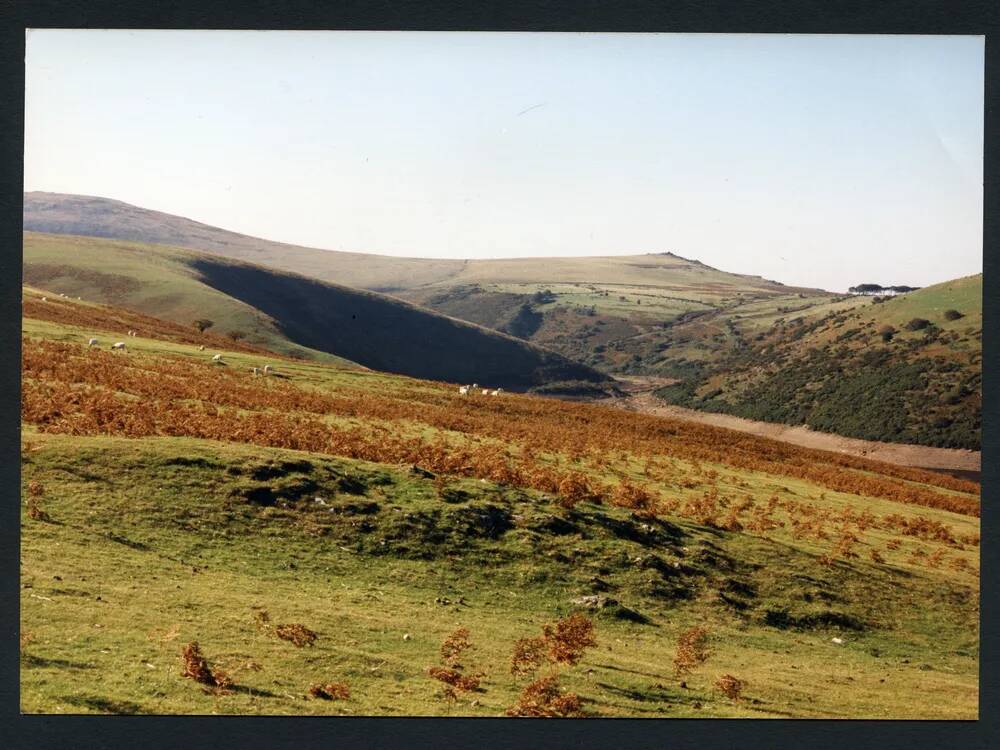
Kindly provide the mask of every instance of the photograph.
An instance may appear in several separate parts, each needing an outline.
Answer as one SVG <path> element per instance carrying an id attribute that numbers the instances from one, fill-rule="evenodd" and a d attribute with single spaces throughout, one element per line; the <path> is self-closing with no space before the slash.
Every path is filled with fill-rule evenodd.
<path id="1" fill-rule="evenodd" d="M 176 715 L 489 718 L 979 720 L 985 36 L 972 34 L 807 34 L 27 28 L 25 38 L 20 405 L 19 651 L 16 692 L 21 715 Z"/>

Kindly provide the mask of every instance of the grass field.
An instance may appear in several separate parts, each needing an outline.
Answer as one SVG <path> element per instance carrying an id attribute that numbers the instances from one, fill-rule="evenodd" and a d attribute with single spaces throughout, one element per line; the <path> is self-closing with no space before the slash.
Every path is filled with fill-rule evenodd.
<path id="1" fill-rule="evenodd" d="M 143 336 L 128 353 L 88 350 L 64 324 L 24 319 L 21 570 L 21 706 L 28 713 L 212 713 L 503 716 L 534 678 L 558 671 L 561 690 L 578 695 L 588 716 L 723 717 L 977 718 L 979 497 L 976 486 L 950 477 L 803 449 L 693 424 L 529 396 L 461 398 L 454 386 L 321 363 L 277 359 L 275 377 L 254 377 L 248 370 L 264 361 L 258 351 L 226 351 L 224 366 L 212 366 L 194 344 Z M 595 642 L 576 663 L 543 664 L 534 674 L 511 674 L 514 644 L 575 611 L 593 619 Z M 450 691 L 427 670 L 442 666 L 441 641 L 464 626 L 473 646 L 461 656 L 463 675 L 478 675 L 479 689 Z M 222 690 L 182 677 L 181 647 L 193 641 L 233 682 Z M 706 628 L 709 656 L 681 675 L 673 667 L 680 635 L 694 627 Z M 318 634 L 312 647 L 277 638 L 279 626 L 295 622 Z M 343 682 L 350 696 L 333 701 L 311 696 L 310 686 Z M 724 673 L 745 683 L 735 700 L 715 686 Z"/>

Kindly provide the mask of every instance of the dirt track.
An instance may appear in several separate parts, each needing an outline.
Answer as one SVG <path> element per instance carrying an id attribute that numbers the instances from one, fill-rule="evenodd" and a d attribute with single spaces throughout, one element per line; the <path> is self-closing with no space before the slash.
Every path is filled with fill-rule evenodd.
<path id="1" fill-rule="evenodd" d="M 744 432 L 805 447 L 855 455 L 898 465 L 958 473 L 966 478 L 978 481 L 981 468 L 981 452 L 975 451 L 869 441 L 814 431 L 804 426 L 793 426 L 749 420 L 729 415 L 698 411 L 664 404 L 653 395 L 652 390 L 677 381 L 637 378 L 621 379 L 620 385 L 629 395 L 614 401 L 621 408 L 651 414 L 683 419 Z"/>

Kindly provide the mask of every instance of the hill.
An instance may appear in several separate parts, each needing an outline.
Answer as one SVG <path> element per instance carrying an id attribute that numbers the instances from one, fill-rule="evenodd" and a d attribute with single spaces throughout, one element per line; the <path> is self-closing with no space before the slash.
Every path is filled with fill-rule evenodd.
<path id="1" fill-rule="evenodd" d="M 390 293 L 435 311 L 528 340 L 606 373 L 639 374 L 669 376 L 684 371 L 690 362 L 714 361 L 729 352 L 735 340 L 728 321 L 735 316 L 763 325 L 787 311 L 832 303 L 837 297 L 819 290 L 790 287 L 758 277 L 733 274 L 669 253 L 597 257 L 529 258 L 498 260 L 443 260 L 393 257 L 305 248 L 254 238 L 109 199 L 52 193 L 26 193 L 24 197 L 24 226 L 27 231 L 93 236 L 185 247 L 353 287 Z"/>
<path id="2" fill-rule="evenodd" d="M 513 394 L 497 398 L 464 398 L 443 384 L 301 360 L 279 362 L 276 377 L 253 377 L 258 352 L 225 351 L 225 365 L 211 365 L 195 344 L 147 334 L 125 353 L 88 348 L 75 327 L 27 316 L 22 344 L 21 709 L 28 713 L 178 713 L 498 716 L 509 710 L 641 717 L 977 718 L 980 502 L 976 485 L 941 475 L 777 443 L 730 431 L 592 405 Z M 677 646 L 694 627 L 704 628 L 708 654 Z M 196 641 L 216 676 L 206 675 L 184 647 Z M 533 682 L 555 670 L 556 684 Z"/>
<path id="3" fill-rule="evenodd" d="M 25 231 L 97 237 L 149 244 L 162 244 L 198 250 L 220 256 L 266 266 L 348 286 L 378 291 L 393 291 L 412 284 L 438 280 L 461 268 L 462 261 L 398 258 L 360 253 L 337 252 L 297 246 L 248 236 L 210 226 L 181 217 L 138 207 L 119 201 L 98 197 L 42 192 L 24 193 L 23 219 Z"/>
<path id="4" fill-rule="evenodd" d="M 602 384 L 608 377 L 527 342 L 419 308 L 405 301 L 180 248 L 79 237 L 28 233 L 24 237 L 24 276 L 26 283 L 93 302 L 109 303 L 188 325 L 203 317 L 215 322 L 214 331 L 242 334 L 248 343 L 292 356 L 333 355 L 374 369 L 451 382 L 475 382 L 512 389 L 524 389 L 564 382 Z"/>
<path id="5" fill-rule="evenodd" d="M 692 368 L 684 381 L 660 390 L 658 395 L 669 403 L 767 421 L 807 425 L 813 429 L 866 439 L 978 450 L 981 430 L 982 274 L 927 287 L 892 299 L 857 297 L 829 307 L 781 317 L 770 328 L 744 338 L 744 345 L 717 363 Z"/>

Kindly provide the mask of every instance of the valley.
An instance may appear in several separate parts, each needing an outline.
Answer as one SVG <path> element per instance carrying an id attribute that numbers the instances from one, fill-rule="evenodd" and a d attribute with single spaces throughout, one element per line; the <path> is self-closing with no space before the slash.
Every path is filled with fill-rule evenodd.
<path id="1" fill-rule="evenodd" d="M 584 716 L 973 718 L 977 715 L 979 486 L 936 473 L 796 446 L 693 422 L 535 396 L 463 397 L 453 385 L 235 347 L 211 338 L 203 352 L 185 328 L 146 325 L 122 353 L 107 350 L 132 314 L 61 298 L 80 315 L 40 316 L 48 289 L 25 289 L 22 353 L 21 708 L 28 713 L 182 713 L 498 716 L 517 708 L 530 681 L 555 673 L 558 694 L 574 696 Z M 593 622 L 594 642 L 576 663 L 554 663 L 523 674 L 510 670 L 515 644 L 576 613 Z M 452 689 L 435 677 L 441 643 L 462 627 L 471 643 L 461 674 L 476 675 L 476 688 Z M 229 683 L 207 688 L 183 677 L 182 646 L 194 642 Z M 694 627 L 706 629 L 710 656 L 680 674 L 673 665 L 680 637 Z M 313 645 L 296 646 L 275 634 L 292 622 L 315 634 Z M 314 698 L 311 685 L 346 685 L 346 698 Z M 725 673 L 743 685 L 735 700 L 715 686 Z M 250 372 L 265 363 L 275 368 L 268 378 Z"/>

